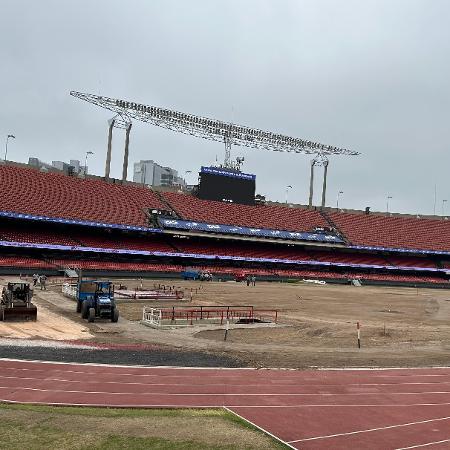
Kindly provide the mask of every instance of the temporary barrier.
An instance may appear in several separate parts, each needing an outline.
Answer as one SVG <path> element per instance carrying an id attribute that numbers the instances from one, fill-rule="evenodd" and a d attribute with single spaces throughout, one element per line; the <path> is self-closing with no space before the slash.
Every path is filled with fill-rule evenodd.
<path id="1" fill-rule="evenodd" d="M 157 309 L 145 307 L 143 309 L 143 313 L 142 322 L 143 322 L 150 325 L 157 326 L 161 326 L 162 313 L 160 309 Z"/>
<path id="2" fill-rule="evenodd" d="M 278 310 L 262 310 L 256 309 L 252 306 L 205 306 L 189 306 L 185 307 L 181 306 L 165 307 L 158 309 L 143 307 L 143 317 L 142 322 L 158 326 L 165 325 L 179 325 L 210 324 L 214 323 L 223 325 L 227 320 L 236 323 L 276 323 L 278 318 Z"/>

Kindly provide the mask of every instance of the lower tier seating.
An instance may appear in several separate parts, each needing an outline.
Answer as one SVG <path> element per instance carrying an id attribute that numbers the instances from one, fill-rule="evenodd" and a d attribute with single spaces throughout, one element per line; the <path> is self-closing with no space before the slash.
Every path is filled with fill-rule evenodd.
<path id="1" fill-rule="evenodd" d="M 23 226 L 15 226 L 9 223 L 1 223 L 0 228 L 0 240 L 29 243 L 101 248 L 127 250 L 135 250 L 172 253 L 177 252 L 218 256 L 277 259 L 296 261 L 312 261 L 345 264 L 357 264 L 427 268 L 437 268 L 436 263 L 429 259 L 410 256 L 383 256 L 352 252 L 347 252 L 327 250 L 305 250 L 297 246 L 239 241 L 204 239 L 184 239 L 156 234 L 141 235 L 133 235 L 126 233 L 113 233 L 88 230 L 82 231 L 78 229 L 74 231 L 42 226 L 30 228 Z"/>
<path id="2" fill-rule="evenodd" d="M 342 272 L 332 271 L 322 271 L 307 269 L 288 269 L 254 268 L 202 265 L 200 269 L 207 270 L 215 274 L 228 274 L 232 276 L 244 273 L 259 276 L 324 279 L 339 279 L 343 280 L 356 279 L 384 282 L 427 283 L 449 283 L 443 278 L 436 275 L 421 274 L 376 273 L 364 274 L 351 271 Z M 139 262 L 116 262 L 98 259 L 94 260 L 61 258 L 44 261 L 36 258 L 9 256 L 0 256 L 0 267 L 23 269 L 50 269 L 54 270 L 58 269 L 71 268 L 88 270 L 119 271 L 136 272 L 136 276 L 141 272 L 180 273 L 183 269 L 182 264 L 171 264 Z"/>
<path id="3" fill-rule="evenodd" d="M 54 269 L 55 265 L 46 261 L 35 258 L 29 257 L 4 256 L 3 256 L 0 256 L 0 267 L 15 268 L 21 268 L 28 269 L 32 268 L 49 269 Z"/>

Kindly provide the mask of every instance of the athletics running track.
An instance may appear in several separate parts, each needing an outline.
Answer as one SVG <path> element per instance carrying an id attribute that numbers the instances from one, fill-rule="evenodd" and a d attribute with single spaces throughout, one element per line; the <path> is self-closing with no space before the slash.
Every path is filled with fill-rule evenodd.
<path id="1" fill-rule="evenodd" d="M 324 370 L 314 371 L 234 369 L 213 369 L 119 366 L 38 362 L 0 359 L 0 401 L 44 404 L 128 407 L 225 407 L 293 448 L 306 449 L 450 449 L 450 368 L 363 370 Z"/>

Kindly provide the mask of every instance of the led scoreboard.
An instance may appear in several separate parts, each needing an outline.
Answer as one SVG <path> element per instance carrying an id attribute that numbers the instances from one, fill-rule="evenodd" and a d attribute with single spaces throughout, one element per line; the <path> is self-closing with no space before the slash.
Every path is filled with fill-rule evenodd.
<path id="1" fill-rule="evenodd" d="M 246 174 L 235 170 L 216 167 L 202 167 L 199 176 L 198 198 L 209 200 L 224 201 L 250 205 L 254 205 L 255 201 L 255 182 L 256 176 L 251 174 Z"/>

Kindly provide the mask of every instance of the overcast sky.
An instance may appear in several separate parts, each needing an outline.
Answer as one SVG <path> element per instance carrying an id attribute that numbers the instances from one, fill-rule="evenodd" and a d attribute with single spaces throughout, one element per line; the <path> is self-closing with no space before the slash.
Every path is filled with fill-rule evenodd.
<path id="1" fill-rule="evenodd" d="M 86 150 L 95 151 L 88 164 L 91 172 L 103 176 L 109 112 L 69 96 L 70 89 L 174 109 L 352 149 L 363 153 L 357 157 L 331 157 L 327 204 L 335 207 L 337 191 L 342 190 L 341 207 L 386 210 L 386 196 L 392 196 L 391 211 L 428 214 L 433 213 L 435 184 L 437 188 L 437 213 L 441 213 L 444 198 L 449 200 L 446 209 L 450 214 L 450 81 L 450 2 L 445 0 L 225 0 L 155 0 L 129 1 L 55 0 L 0 0 L 0 135 L 16 134 L 8 149 L 9 159 L 26 162 L 31 155 L 46 161 L 84 159 Z M 186 179 L 191 184 L 199 167 L 223 159 L 224 145 L 178 134 L 135 121 L 131 134 L 129 180 L 132 176 L 132 162 L 148 158 L 177 169 L 183 175 L 186 170 L 194 172 Z M 293 185 L 288 200 L 307 204 L 310 156 L 283 154 L 234 146 L 232 156 L 245 156 L 244 171 L 257 174 L 257 191 L 272 200 L 284 201 L 286 185 Z M 116 129 L 113 144 L 112 176 L 120 177 L 125 132 Z M 320 203 L 320 174 L 317 170 L 315 204 Z"/>

